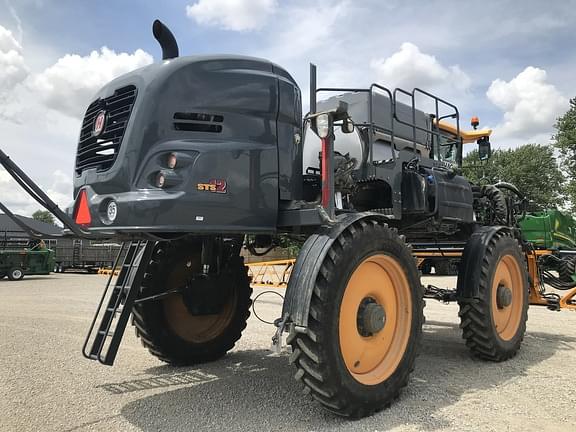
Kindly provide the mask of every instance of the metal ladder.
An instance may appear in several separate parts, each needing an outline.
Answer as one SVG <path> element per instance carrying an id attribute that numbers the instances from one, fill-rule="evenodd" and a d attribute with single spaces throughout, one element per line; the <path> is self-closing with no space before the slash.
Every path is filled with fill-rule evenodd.
<path id="1" fill-rule="evenodd" d="M 76 238 L 73 242 L 73 249 L 72 266 L 74 267 L 80 264 L 80 259 L 82 243 L 82 240 Z"/>
<path id="2" fill-rule="evenodd" d="M 141 283 L 146 269 L 151 257 L 155 242 L 147 241 L 134 241 L 123 243 L 115 261 L 112 272 L 105 288 L 82 349 L 84 357 L 92 360 L 96 360 L 105 365 L 113 365 L 124 332 L 135 301 L 137 299 Z M 118 276 L 113 285 L 114 273 L 127 247 Z M 99 324 L 96 331 L 95 323 L 100 318 Z M 91 348 L 87 349 L 91 341 Z"/>

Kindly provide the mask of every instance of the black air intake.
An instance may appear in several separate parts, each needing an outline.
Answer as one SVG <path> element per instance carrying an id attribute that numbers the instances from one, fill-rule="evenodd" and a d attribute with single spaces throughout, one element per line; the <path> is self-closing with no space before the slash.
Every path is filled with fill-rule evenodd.
<path id="1" fill-rule="evenodd" d="M 81 174 L 84 170 L 94 168 L 100 171 L 104 171 L 110 168 L 113 164 L 119 151 L 136 97 L 137 91 L 135 86 L 131 85 L 116 90 L 112 96 L 94 101 L 87 109 L 82 125 L 76 158 L 76 173 Z M 100 133 L 95 133 L 96 120 L 100 113 L 105 113 L 103 127 Z"/>
<path id="2" fill-rule="evenodd" d="M 176 112 L 173 117 L 174 119 L 174 128 L 179 131 L 207 132 L 210 133 L 218 133 L 222 132 L 222 123 L 224 119 L 222 115 L 208 114 L 204 113 L 182 112 Z"/>

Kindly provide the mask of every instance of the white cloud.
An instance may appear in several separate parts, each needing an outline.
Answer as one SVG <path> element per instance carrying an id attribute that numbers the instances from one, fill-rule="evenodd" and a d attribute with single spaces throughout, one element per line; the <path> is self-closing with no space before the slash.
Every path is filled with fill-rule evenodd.
<path id="1" fill-rule="evenodd" d="M 427 90 L 434 91 L 438 88 L 450 87 L 459 92 L 465 92 L 471 86 L 471 80 L 467 74 L 461 70 L 458 65 L 444 66 L 434 56 L 421 52 L 417 46 L 408 42 L 401 44 L 400 50 L 388 57 L 372 60 L 370 64 L 375 71 L 380 83 L 388 87 L 400 87 L 408 90 L 417 87 Z"/>
<path id="2" fill-rule="evenodd" d="M 495 129 L 495 133 L 500 137 L 539 141 L 549 139 L 556 119 L 560 115 L 568 108 L 568 99 L 561 94 L 555 86 L 547 81 L 547 75 L 545 70 L 529 66 L 508 82 L 497 78 L 492 82 L 486 94 L 490 101 L 504 112 L 503 121 Z"/>
<path id="3" fill-rule="evenodd" d="M 13 35 L 11 31 L 1 26 L 0 27 L 0 51 L 4 51 L 6 52 L 11 50 L 15 50 L 20 52 L 22 48 L 20 44 Z"/>
<path id="4" fill-rule="evenodd" d="M 341 30 L 349 27 L 347 21 L 355 13 L 357 4 L 347 0 L 318 0 L 311 2 L 296 0 L 289 5 L 283 6 L 274 17 L 274 22 L 269 26 L 273 29 L 259 45 L 253 47 L 247 54 L 268 59 L 282 66 L 299 82 L 302 92 L 304 113 L 309 109 L 309 68 L 309 61 L 318 65 L 318 84 L 322 87 L 362 86 L 366 77 L 364 57 L 358 54 L 361 44 L 348 51 L 351 40 L 350 32 Z M 350 60 L 353 52 L 354 61 Z M 327 95 L 322 93 L 321 98 Z"/>
<path id="5" fill-rule="evenodd" d="M 0 25 L 0 100 L 18 84 L 22 82 L 27 77 L 29 72 L 22 55 L 22 48 L 12 34 L 13 33 Z"/>
<path id="6" fill-rule="evenodd" d="M 51 185 L 46 191 L 47 195 L 63 210 L 73 203 L 73 186 L 72 177 L 58 169 L 53 172 L 53 179 Z"/>
<path id="7" fill-rule="evenodd" d="M 273 14 L 277 8 L 277 0 L 199 0 L 197 3 L 187 6 L 186 9 L 187 16 L 195 20 L 198 24 L 207 26 L 220 27 L 227 30 L 240 31 L 247 31 L 260 29 L 264 26 L 269 16 Z"/>
<path id="8" fill-rule="evenodd" d="M 346 0 L 342 1 L 335 1 L 317 0 L 317 1 L 283 9 L 279 14 L 280 21 L 275 23 L 274 28 L 266 42 L 269 46 L 257 50 L 257 54 L 283 64 L 295 59 L 299 61 L 311 55 L 315 57 L 321 56 L 336 60 L 341 58 L 342 54 L 339 50 L 341 38 L 336 37 L 338 29 L 338 23 L 350 10 L 350 2 Z"/>
<path id="9" fill-rule="evenodd" d="M 109 81 L 123 74 L 153 62 L 152 56 L 140 49 L 131 53 L 117 53 L 105 47 L 86 56 L 67 54 L 42 71 L 31 71 L 27 59 L 31 56 L 10 31 L 0 26 L 0 135 L 2 139 L 2 149 L 8 154 L 46 191 L 49 196 L 63 208 L 67 207 L 72 199 L 72 178 L 64 173 L 72 173 L 78 133 L 83 112 L 97 90 Z M 5 171 L 0 170 L 0 198 L 13 212 L 24 215 L 30 215 L 41 207 L 19 187 Z"/>
<path id="10" fill-rule="evenodd" d="M 100 51 L 93 51 L 87 56 L 81 56 L 74 54 L 68 54 L 61 58 L 53 65 L 42 72 L 33 76 L 28 80 L 27 84 L 31 89 L 42 101 L 47 107 L 74 117 L 80 117 L 90 100 L 99 88 L 114 78 L 138 68 L 152 63 L 153 59 L 151 55 L 140 49 L 136 50 L 133 54 L 123 53 L 117 53 L 103 46 Z"/>

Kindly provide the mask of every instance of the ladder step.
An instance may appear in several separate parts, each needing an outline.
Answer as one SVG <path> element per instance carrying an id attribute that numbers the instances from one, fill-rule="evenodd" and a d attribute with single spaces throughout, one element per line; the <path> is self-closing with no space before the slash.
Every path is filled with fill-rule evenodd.
<path id="1" fill-rule="evenodd" d="M 109 307 L 105 310 L 108 312 L 121 313 L 123 310 L 123 308 L 119 307 L 117 308 Z"/>
<path id="2" fill-rule="evenodd" d="M 107 337 L 112 337 L 114 336 L 114 332 L 98 331 L 99 336 L 100 335 L 103 335 Z"/>
<path id="3" fill-rule="evenodd" d="M 121 285 L 116 285 L 114 288 L 114 292 L 122 292 L 122 291 L 126 292 L 130 291 L 131 287 L 130 285 L 126 285 L 123 289 Z"/>

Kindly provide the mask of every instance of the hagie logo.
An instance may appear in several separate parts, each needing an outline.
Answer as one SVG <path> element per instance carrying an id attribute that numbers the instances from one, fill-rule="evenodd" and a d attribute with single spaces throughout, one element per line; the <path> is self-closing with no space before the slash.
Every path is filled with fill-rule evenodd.
<path id="1" fill-rule="evenodd" d="M 227 193 L 227 184 L 226 180 L 220 179 L 213 179 L 206 183 L 201 183 L 197 184 L 197 190 L 223 194 Z"/>
<path id="2" fill-rule="evenodd" d="M 93 131 L 93 136 L 99 136 L 102 132 L 104 130 L 106 118 L 106 112 L 102 110 L 98 114 L 94 122 Z"/>

